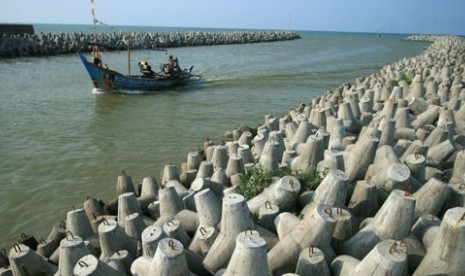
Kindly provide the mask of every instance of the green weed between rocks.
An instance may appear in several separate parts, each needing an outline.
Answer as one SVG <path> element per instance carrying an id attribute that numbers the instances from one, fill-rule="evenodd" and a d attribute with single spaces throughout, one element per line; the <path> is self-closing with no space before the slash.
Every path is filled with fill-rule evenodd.
<path id="1" fill-rule="evenodd" d="M 265 172 L 261 166 L 257 165 L 258 166 L 253 166 L 247 167 L 241 178 L 239 187 L 244 198 L 248 200 L 254 197 L 259 194 L 267 187 L 272 183 L 272 178 L 274 177 L 293 176 L 297 178 L 301 184 L 301 188 L 300 193 L 309 190 L 315 190 L 319 185 L 328 172 L 328 169 L 321 172 L 314 171 L 310 173 L 294 172 L 288 167 L 283 167 L 278 169 L 271 172 Z"/>
<path id="2" fill-rule="evenodd" d="M 405 74 L 401 74 L 398 80 L 392 80 L 392 85 L 395 86 L 399 86 L 399 82 L 403 80 L 409 85 L 411 85 L 412 81 L 412 79 L 408 76 Z"/>

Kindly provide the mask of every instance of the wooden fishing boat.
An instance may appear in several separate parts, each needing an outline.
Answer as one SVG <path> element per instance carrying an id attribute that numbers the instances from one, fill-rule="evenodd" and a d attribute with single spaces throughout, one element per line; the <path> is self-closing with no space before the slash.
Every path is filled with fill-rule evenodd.
<path id="1" fill-rule="evenodd" d="M 193 78 L 199 79 L 201 76 L 192 74 L 193 66 L 187 69 L 181 69 L 176 58 L 174 60 L 170 54 L 168 62 L 162 65 L 159 72 L 154 72 L 149 64 L 145 60 L 138 63 L 141 75 L 131 75 L 131 68 L 131 35 L 128 34 L 126 42 L 121 45 L 111 45 L 98 42 L 96 28 L 97 22 L 104 23 L 96 19 L 95 14 L 95 0 L 91 0 L 92 5 L 93 27 L 93 42 L 86 42 L 87 46 L 92 46 L 92 60 L 89 61 L 82 53 L 76 53 L 84 65 L 92 81 L 94 87 L 94 91 L 101 92 L 123 92 L 128 90 L 149 91 L 157 91 L 185 85 Z M 100 49 L 123 50 L 127 50 L 128 56 L 128 75 L 110 69 L 102 63 Z M 154 49 L 156 50 L 167 51 L 163 49 Z"/>
<path id="2" fill-rule="evenodd" d="M 124 90 L 157 91 L 164 90 L 185 85 L 192 79 L 199 79 L 201 76 L 192 74 L 193 66 L 187 69 L 173 68 L 166 69 L 159 72 L 153 72 L 150 67 L 148 69 L 146 64 L 139 63 L 139 67 L 141 67 L 141 74 L 139 75 L 123 74 L 103 66 L 100 60 L 95 58 L 91 62 L 81 53 L 77 53 L 77 54 L 84 65 L 92 81 L 94 88 L 99 92 L 109 92 L 113 93 L 124 92 Z"/>

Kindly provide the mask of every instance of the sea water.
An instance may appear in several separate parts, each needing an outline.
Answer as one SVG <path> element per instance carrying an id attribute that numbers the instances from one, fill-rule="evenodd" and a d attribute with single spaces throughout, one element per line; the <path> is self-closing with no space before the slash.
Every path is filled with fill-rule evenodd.
<path id="1" fill-rule="evenodd" d="M 283 42 L 179 48 L 169 49 L 168 53 L 153 51 L 131 51 L 131 72 L 137 72 L 137 61 L 146 60 L 155 68 L 166 61 L 169 54 L 178 57 L 181 67 L 195 65 L 193 73 L 201 75 L 203 79 L 186 87 L 160 92 L 138 95 L 95 95 L 86 70 L 75 55 L 0 59 L 0 248 L 9 249 L 22 233 L 33 234 L 37 239 L 46 238 L 53 225 L 66 217 L 66 212 L 73 208 L 81 208 L 87 196 L 109 199 L 115 197 L 116 179 L 123 169 L 131 177 L 135 185 L 139 185 L 144 177 L 153 176 L 160 180 L 160 172 L 164 166 L 171 163 L 179 166 L 186 161 L 189 152 L 197 151 L 208 136 L 216 144 L 222 143 L 224 131 L 234 129 L 239 123 L 255 127 L 263 123 L 266 113 L 279 118 L 288 111 L 345 82 L 353 82 L 355 78 L 375 73 L 383 66 L 404 58 L 419 54 L 428 44 L 403 41 L 406 35 L 384 35 L 348 33 L 298 32 L 302 39 Z M 129 71 L 127 52 L 104 52 L 103 60 L 110 68 L 125 73 Z M 36 32 L 91 32 L 92 26 L 56 25 L 35 25 Z M 184 31 L 189 29 L 137 27 L 116 27 L 106 31 Z"/>

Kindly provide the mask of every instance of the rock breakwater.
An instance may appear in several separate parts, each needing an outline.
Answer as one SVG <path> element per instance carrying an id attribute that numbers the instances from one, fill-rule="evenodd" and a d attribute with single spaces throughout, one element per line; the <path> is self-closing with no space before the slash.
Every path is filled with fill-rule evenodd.
<path id="1" fill-rule="evenodd" d="M 128 46 L 130 36 L 130 45 L 136 49 L 154 49 L 159 48 L 182 47 L 213 45 L 254 43 L 292 40 L 300 38 L 297 33 L 289 31 L 242 31 L 220 32 L 191 32 L 171 32 L 167 33 L 163 32 L 147 33 L 106 33 L 97 35 L 97 42 L 118 48 L 119 47 L 123 48 Z M 36 56 L 65 54 L 90 51 L 92 47 L 86 44 L 95 40 L 93 34 L 75 33 L 42 33 L 37 35 L 25 34 L 4 34 L 0 35 L 0 57 Z"/>
<path id="2" fill-rule="evenodd" d="M 421 54 L 386 66 L 374 74 L 340 86 L 297 107 L 280 118 L 265 114 L 263 124 L 256 129 L 238 127 L 225 134 L 226 143 L 215 144 L 210 140 L 205 141 L 201 151 L 188 153 L 185 164 L 166 165 L 159 180 L 147 176 L 137 190 L 129 176 L 124 173 L 117 177 L 115 197 L 105 201 L 90 197 L 78 208 L 69 211 L 66 220 L 52 227 L 49 236 L 39 243 L 25 234 L 0 260 L 1 275 L 64 275 L 260 275 L 294 273 L 301 275 L 463 275 L 465 271 L 465 91 L 465 41 L 456 37 L 436 37 L 428 48 Z M 262 192 L 245 198 L 245 190 L 259 180 L 268 182 Z M 310 190 L 302 175 L 316 174 L 322 179 Z M 288 175 L 266 178 L 264 174 L 279 171 L 288 168 Z M 263 171 L 262 177 L 247 178 L 250 170 L 259 168 Z"/>

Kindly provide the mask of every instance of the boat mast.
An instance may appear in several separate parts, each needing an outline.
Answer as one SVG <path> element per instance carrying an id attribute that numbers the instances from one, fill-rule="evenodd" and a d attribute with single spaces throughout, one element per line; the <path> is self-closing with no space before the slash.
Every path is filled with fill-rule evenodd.
<path id="1" fill-rule="evenodd" d="M 95 9 L 95 0 L 90 0 L 92 4 L 92 10 L 91 8 L 93 19 L 93 42 L 96 43 L 97 43 L 97 37 L 96 26 Z M 92 49 L 92 53 L 93 57 L 98 57 L 98 48 L 95 44 Z"/>
<path id="2" fill-rule="evenodd" d="M 131 35 L 129 32 L 128 39 L 128 76 L 132 75 L 131 74 L 131 54 L 130 50 L 131 42 Z"/>

